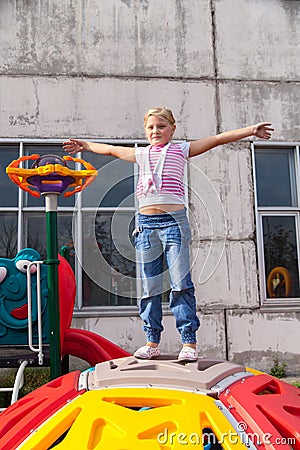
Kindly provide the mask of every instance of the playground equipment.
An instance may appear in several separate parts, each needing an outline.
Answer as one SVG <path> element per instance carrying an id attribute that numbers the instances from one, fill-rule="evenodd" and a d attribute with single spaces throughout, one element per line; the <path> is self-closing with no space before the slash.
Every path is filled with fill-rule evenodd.
<path id="1" fill-rule="evenodd" d="M 61 361 L 60 357 L 61 353 L 59 327 L 60 329 L 59 310 L 58 287 L 58 267 L 59 261 L 57 258 L 58 253 L 57 232 L 57 197 L 63 193 L 68 187 L 74 189 L 64 193 L 64 196 L 69 196 L 82 190 L 93 181 L 97 174 L 97 172 L 92 165 L 79 158 L 74 158 L 70 156 L 61 157 L 54 155 L 45 155 L 41 157 L 38 153 L 30 156 L 25 156 L 11 162 L 6 171 L 10 179 L 22 189 L 36 197 L 44 196 L 46 209 L 46 226 L 47 234 L 46 238 L 47 248 L 47 259 L 44 263 L 48 265 L 49 328 L 50 344 L 50 363 L 51 377 L 54 378 L 61 375 Z M 67 167 L 66 161 L 73 161 L 81 164 L 86 168 L 83 170 L 73 170 Z M 20 163 L 30 160 L 34 162 L 31 169 L 21 168 Z"/>
<path id="2" fill-rule="evenodd" d="M 61 360 L 64 355 L 73 355 L 85 360 L 91 365 L 111 358 L 129 355 L 129 353 L 94 333 L 70 328 L 76 292 L 76 282 L 72 269 L 64 258 L 58 255 L 57 240 L 57 197 L 63 193 L 65 189 L 72 188 L 63 195 L 68 196 L 81 191 L 95 178 L 97 172 L 92 165 L 80 159 L 67 156 L 61 158 L 55 155 L 40 156 L 36 154 L 13 161 L 7 168 L 8 175 L 13 182 L 35 197 L 44 196 L 46 205 L 47 258 L 44 262 L 36 250 L 27 248 L 19 252 L 14 259 L 0 258 L 0 341 L 1 367 L 19 367 L 14 387 L 0 389 L 0 391 L 12 391 L 12 403 L 16 401 L 19 390 L 23 382 L 23 372 L 26 365 L 35 366 L 50 365 L 50 374 L 53 379 L 61 374 Z M 72 170 L 67 167 L 66 160 L 82 164 L 85 170 Z M 20 163 L 27 160 L 35 160 L 31 169 L 19 168 Z"/>
<path id="3" fill-rule="evenodd" d="M 185 363 L 172 359 L 141 361 L 131 356 L 103 362 L 84 372 L 77 371 L 60 377 L 24 397 L 1 414 L 0 441 L 1 450 L 89 449 L 130 450 L 178 450 L 182 448 L 193 448 L 223 450 L 243 449 L 300 450 L 300 390 L 267 374 L 252 371 L 243 366 L 222 361 L 201 358 L 195 363 Z"/>

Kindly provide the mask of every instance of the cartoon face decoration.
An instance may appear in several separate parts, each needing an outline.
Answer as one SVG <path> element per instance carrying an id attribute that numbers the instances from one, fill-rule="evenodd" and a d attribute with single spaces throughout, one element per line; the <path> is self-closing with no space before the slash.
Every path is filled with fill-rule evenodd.
<path id="1" fill-rule="evenodd" d="M 28 340 L 27 336 L 28 322 L 27 283 L 27 269 L 31 262 L 42 260 L 39 254 L 35 249 L 26 248 L 20 251 L 14 259 L 0 258 L 0 344 L 27 344 Z M 36 289 L 37 283 L 37 265 L 34 264 L 30 266 L 32 294 L 32 313 L 33 331 L 36 332 L 37 316 L 37 293 Z M 47 267 L 42 264 L 40 269 L 41 277 L 41 295 L 43 322 L 45 322 L 44 317 L 46 315 L 48 291 L 47 286 Z M 47 330 L 45 332 L 47 336 Z"/>

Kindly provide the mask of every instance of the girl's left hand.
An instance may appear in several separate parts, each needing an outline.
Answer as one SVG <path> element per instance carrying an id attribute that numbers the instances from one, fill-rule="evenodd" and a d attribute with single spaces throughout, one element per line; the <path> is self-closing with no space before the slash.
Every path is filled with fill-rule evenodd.
<path id="1" fill-rule="evenodd" d="M 271 137 L 271 132 L 275 129 L 271 127 L 271 123 L 265 122 L 262 123 L 259 123 L 254 126 L 254 130 L 253 135 L 260 138 L 265 139 L 270 139 Z"/>

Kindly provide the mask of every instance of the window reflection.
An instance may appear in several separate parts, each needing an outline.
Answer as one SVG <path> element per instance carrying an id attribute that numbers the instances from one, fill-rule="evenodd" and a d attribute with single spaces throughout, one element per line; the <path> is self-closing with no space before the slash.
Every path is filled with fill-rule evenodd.
<path id="1" fill-rule="evenodd" d="M 299 278 L 298 257 L 295 218 L 294 216 L 263 216 L 262 219 L 263 226 L 264 252 L 267 287 L 269 281 L 269 288 L 267 294 L 268 298 L 281 298 L 288 297 L 292 298 L 299 297 Z M 286 272 L 280 268 L 286 269 Z"/>
<path id="2" fill-rule="evenodd" d="M 84 154 L 85 159 L 93 165 L 98 171 L 98 177 L 95 179 L 91 188 L 82 192 L 82 201 L 84 207 L 103 207 L 134 206 L 134 164 L 109 156 L 90 154 Z"/>
<path id="3" fill-rule="evenodd" d="M 93 213 L 85 212 L 83 215 L 83 227 L 84 231 L 83 240 L 83 265 L 84 275 L 83 288 L 84 306 L 95 305 L 109 306 L 122 305 L 136 305 L 136 277 L 135 252 L 131 236 L 134 226 L 134 214 L 127 213 L 119 211 L 109 213 L 103 212 Z"/>
<path id="4" fill-rule="evenodd" d="M 6 173 L 6 167 L 14 160 L 18 159 L 18 146 L 8 145 L 0 145 L 0 170 L 1 184 L 0 207 L 18 207 L 18 188 L 16 184 L 12 183 Z"/>
<path id="5" fill-rule="evenodd" d="M 17 252 L 17 213 L 1 212 L 0 215 L 0 257 L 12 259 L 16 256 Z"/>
<path id="6" fill-rule="evenodd" d="M 38 251 L 42 259 L 46 259 L 47 254 L 46 247 L 46 220 L 44 212 L 27 212 L 24 216 L 24 223 L 27 239 L 25 246 L 33 248 Z M 57 219 L 58 241 L 58 250 L 63 246 L 70 248 L 71 252 L 70 262 L 74 270 L 74 253 L 72 253 L 73 244 L 72 233 L 72 213 L 59 213 Z"/>

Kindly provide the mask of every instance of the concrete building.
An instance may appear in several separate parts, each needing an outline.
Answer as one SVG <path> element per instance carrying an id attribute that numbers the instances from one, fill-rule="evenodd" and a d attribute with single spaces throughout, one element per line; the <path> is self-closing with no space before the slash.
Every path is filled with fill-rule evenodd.
<path id="1" fill-rule="evenodd" d="M 17 248 L 33 245 L 43 255 L 45 248 L 43 200 L 36 200 L 19 193 L 4 174 L 6 164 L 24 153 L 62 153 L 61 144 L 66 138 L 75 137 L 129 145 L 144 143 L 143 115 L 150 106 L 164 105 L 172 109 L 177 120 L 176 140 L 194 139 L 263 121 L 271 121 L 275 129 L 271 142 L 243 141 L 216 149 L 189 162 L 187 176 L 190 188 L 187 202 L 192 228 L 192 264 L 200 317 L 199 346 L 204 356 L 226 358 L 266 371 L 270 370 L 275 359 L 286 363 L 290 374 L 300 373 L 300 323 L 299 260 L 300 245 L 299 120 L 300 45 L 299 26 L 300 2 L 291 0 L 37 0 L 2 1 L 0 5 L 0 116 L 1 120 L 0 161 L 2 175 L 0 209 L 1 244 L 0 256 L 12 257 Z M 144 342 L 137 306 L 140 287 L 135 265 L 134 251 L 127 230 L 131 227 L 136 205 L 133 193 L 137 169 L 126 163 L 84 154 L 99 170 L 99 177 L 80 199 L 59 199 L 59 243 L 75 247 L 73 264 L 78 283 L 77 309 L 74 313 L 74 326 L 96 332 L 132 352 Z M 162 351 L 175 353 L 181 347 L 173 318 L 166 305 Z M 277 267 L 285 267 L 288 272 L 284 275 Z M 268 276 L 275 267 L 274 277 Z"/>

